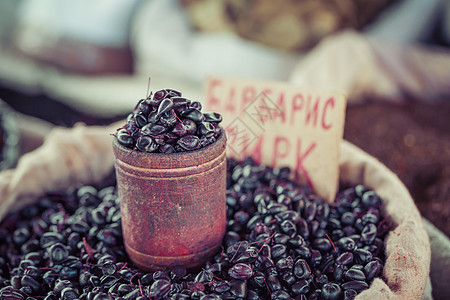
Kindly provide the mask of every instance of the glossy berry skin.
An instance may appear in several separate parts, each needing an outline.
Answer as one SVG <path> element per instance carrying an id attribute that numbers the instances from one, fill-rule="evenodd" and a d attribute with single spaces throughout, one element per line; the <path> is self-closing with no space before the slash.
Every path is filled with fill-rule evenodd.
<path id="1" fill-rule="evenodd" d="M 253 271 L 250 265 L 242 263 L 237 263 L 239 264 L 235 264 L 232 268 L 229 269 L 228 273 L 231 277 L 236 279 L 245 280 L 251 278 L 253 275 Z"/>
<path id="2" fill-rule="evenodd" d="M 133 138 L 125 129 L 122 129 L 118 131 L 116 135 L 117 138 L 119 143 L 124 146 L 128 148 L 132 148 L 134 146 L 135 142 Z"/>
<path id="3" fill-rule="evenodd" d="M 116 132 L 115 137 L 119 144 L 134 151 L 163 153 L 168 154 L 176 152 L 192 151 L 209 145 L 215 142 L 222 132 L 219 123 L 223 120 L 220 114 L 213 112 L 202 113 L 202 106 L 200 102 L 194 101 L 181 97 L 181 93 L 175 90 L 169 89 L 164 89 L 154 93 L 153 98 L 151 95 L 146 99 L 141 99 L 138 103 L 133 111 L 127 118 L 126 124 Z M 164 135 L 164 140 L 156 137 L 160 135 Z M 186 136 L 194 136 L 187 139 L 181 139 Z M 153 145 L 150 139 L 153 139 L 157 146 Z"/>
<path id="4" fill-rule="evenodd" d="M 338 284 L 334 283 L 326 283 L 322 288 L 321 293 L 322 299 L 327 300 L 340 300 L 343 293 L 342 289 Z"/>
<path id="5" fill-rule="evenodd" d="M 256 165 L 252 159 L 241 161 L 227 159 L 227 230 L 221 248 L 213 257 L 197 270 L 177 269 L 145 272 L 136 268 L 129 262 L 124 248 L 121 227 L 120 199 L 114 186 L 99 189 L 92 186 L 83 186 L 67 192 L 53 192 L 43 196 L 35 206 L 7 215 L 0 225 L 0 294 L 5 299 L 338 299 L 353 299 L 370 286 L 374 279 L 382 276 L 385 258 L 384 239 L 393 226 L 392 221 L 384 217 L 381 209 L 382 201 L 374 192 L 361 185 L 340 190 L 333 205 L 326 203 L 308 190 L 288 180 L 288 170 Z M 164 90 L 147 102 L 151 112 L 156 112 L 163 99 L 175 92 Z M 174 151 L 174 145 L 161 142 L 161 137 L 151 137 L 160 141 L 154 145 L 161 151 Z M 173 102 L 173 107 L 187 107 L 190 102 L 181 97 Z M 164 142 L 173 134 L 175 143 L 181 138 L 170 131 L 162 135 Z M 199 124 L 190 119 L 183 119 L 183 124 L 198 128 Z M 145 112 L 147 103 L 140 102 L 136 110 L 141 113 Z M 121 135 L 130 136 L 126 129 L 120 129 Z"/>

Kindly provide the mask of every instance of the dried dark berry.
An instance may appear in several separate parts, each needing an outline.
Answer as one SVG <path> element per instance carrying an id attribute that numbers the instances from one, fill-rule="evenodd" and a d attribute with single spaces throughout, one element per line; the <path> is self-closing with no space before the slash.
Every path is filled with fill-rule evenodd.
<path id="1" fill-rule="evenodd" d="M 377 260 L 375 260 L 366 264 L 364 268 L 364 273 L 366 276 L 367 281 L 372 281 L 373 279 L 374 278 L 380 275 L 383 268 L 382 264 Z"/>
<path id="2" fill-rule="evenodd" d="M 200 142 L 199 138 L 193 135 L 187 135 L 180 138 L 177 143 L 180 147 L 187 151 L 190 151 L 195 150 L 200 148 Z"/>
<path id="3" fill-rule="evenodd" d="M 158 106 L 153 104 L 158 104 L 166 97 L 170 94 L 169 93 L 168 90 L 160 90 L 156 92 L 155 93 L 153 97 L 154 102 L 151 102 L 152 106 Z"/>
<path id="4" fill-rule="evenodd" d="M 211 289 L 213 292 L 219 293 L 223 293 L 229 290 L 230 290 L 230 284 L 228 282 L 224 281 L 218 281 L 212 284 Z"/>
<path id="5" fill-rule="evenodd" d="M 165 96 L 171 98 L 175 97 L 179 97 L 182 96 L 182 93 L 176 90 L 172 89 L 165 89 L 166 93 L 167 91 L 167 96 Z"/>
<path id="6" fill-rule="evenodd" d="M 40 286 L 39 282 L 30 276 L 28 275 L 24 275 L 21 279 L 21 286 L 27 286 L 31 287 L 31 288 L 33 292 L 37 292 L 39 290 Z"/>
<path id="7" fill-rule="evenodd" d="M 175 113 L 173 110 L 169 110 L 161 115 L 160 120 L 161 124 L 166 127 L 169 128 L 173 127 L 178 121 Z"/>
<path id="8" fill-rule="evenodd" d="M 363 272 L 363 271 L 351 268 L 345 273 L 345 277 L 347 281 L 355 280 L 364 281 L 366 278 Z"/>
<path id="9" fill-rule="evenodd" d="M 322 259 L 322 255 L 321 255 L 320 251 L 313 249 L 311 249 L 311 255 L 310 260 L 311 264 L 313 267 L 317 266 L 321 263 Z"/>
<path id="10" fill-rule="evenodd" d="M 140 128 L 144 127 L 147 123 L 147 116 L 141 113 L 138 113 L 134 115 L 134 120 L 137 127 Z"/>
<path id="11" fill-rule="evenodd" d="M 276 244 L 271 247 L 271 254 L 273 259 L 279 259 L 287 256 L 287 248 L 285 245 L 281 244 Z"/>
<path id="12" fill-rule="evenodd" d="M 324 285 L 323 286 L 321 290 L 321 295 L 322 299 L 329 300 L 337 300 L 341 299 L 343 292 L 340 286 L 336 283 L 331 282 Z"/>
<path id="13" fill-rule="evenodd" d="M 336 260 L 336 264 L 341 265 L 347 265 L 353 263 L 353 254 L 350 252 L 344 252 L 338 256 Z"/>
<path id="14" fill-rule="evenodd" d="M 246 297 L 248 288 L 247 287 L 246 281 L 240 280 L 234 280 L 230 281 L 230 288 L 229 292 L 237 298 L 241 298 L 243 299 Z"/>
<path id="15" fill-rule="evenodd" d="M 118 142 L 122 145 L 129 148 L 133 148 L 135 142 L 133 138 L 125 129 L 122 129 L 118 131 L 116 135 L 117 137 Z"/>
<path id="16" fill-rule="evenodd" d="M 203 113 L 206 122 L 214 122 L 218 123 L 222 122 L 222 116 L 220 114 L 212 112 L 206 112 L 204 113 Z"/>
<path id="17" fill-rule="evenodd" d="M 173 103 L 173 107 L 174 111 L 178 114 L 187 109 L 191 101 L 185 98 L 181 97 L 172 97 L 171 99 Z"/>
<path id="18" fill-rule="evenodd" d="M 303 259 L 299 259 L 294 263 L 293 274 L 299 279 L 309 279 L 311 275 L 311 269 L 307 262 Z"/>
<path id="19" fill-rule="evenodd" d="M 187 134 L 187 130 L 184 124 L 182 123 L 177 123 L 174 128 L 173 128 L 171 132 L 177 136 L 177 137 L 181 137 L 186 135 Z"/>
<path id="20" fill-rule="evenodd" d="M 136 145 L 137 149 L 138 149 L 143 152 L 150 152 L 148 153 L 154 152 L 157 148 L 158 150 L 158 145 L 157 145 L 152 137 L 145 135 L 143 136 L 142 136 L 137 140 Z"/>
<path id="21" fill-rule="evenodd" d="M 215 129 L 213 125 L 211 123 L 207 122 L 202 122 L 198 124 L 198 128 L 197 128 L 199 136 L 213 137 Z"/>
<path id="22" fill-rule="evenodd" d="M 166 144 L 158 147 L 161 153 L 165 153 L 167 154 L 174 153 L 175 151 L 175 147 L 170 144 Z"/>
<path id="23" fill-rule="evenodd" d="M 357 297 L 357 293 L 356 291 L 352 289 L 349 289 L 344 291 L 344 300 L 352 300 Z"/>
<path id="24" fill-rule="evenodd" d="M 283 272 L 287 270 L 292 270 L 294 263 L 294 262 L 291 256 L 287 256 L 287 257 L 279 259 L 276 263 L 276 266 L 278 270 Z"/>
<path id="25" fill-rule="evenodd" d="M 170 281 L 162 279 L 159 279 L 154 282 L 151 286 L 149 292 L 149 296 L 153 297 L 156 299 L 162 299 L 170 292 L 171 286 Z"/>
<path id="26" fill-rule="evenodd" d="M 354 250 L 356 246 L 355 241 L 351 238 L 347 237 L 343 237 L 337 241 L 336 245 L 344 251 L 352 251 Z"/>
<path id="27" fill-rule="evenodd" d="M 361 291 L 368 288 L 374 278 L 382 275 L 384 256 L 384 238 L 393 225 L 391 220 L 383 217 L 378 201 L 363 203 L 361 197 L 371 191 L 361 186 L 341 191 L 332 206 L 288 180 L 288 169 L 259 166 L 250 158 L 240 162 L 231 159 L 227 160 L 227 229 L 221 250 L 194 274 L 183 268 L 144 273 L 127 263 L 121 231 L 120 202 L 114 186 L 99 190 L 91 186 L 80 187 L 69 194 L 56 192 L 46 195 L 38 205 L 26 212 L 11 214 L 13 221 L 2 223 L 0 227 L 0 275 L 1 295 L 5 298 L 24 299 L 26 292 L 28 299 L 166 299 L 284 299 L 353 299 Z M 163 135 L 147 136 L 158 141 L 158 151 L 172 151 L 176 148 L 166 141 L 177 141 L 180 137 L 169 131 Z M 34 218 L 28 226 L 28 217 Z M 191 119 L 187 123 L 195 124 Z"/>
<path id="28" fill-rule="evenodd" d="M 53 263 L 58 264 L 66 260 L 69 254 L 69 252 L 66 246 L 60 243 L 55 243 L 48 249 L 49 255 L 50 258 Z"/>
<path id="29" fill-rule="evenodd" d="M 291 291 L 294 296 L 303 294 L 305 295 L 309 292 L 310 288 L 308 280 L 302 279 L 298 281 L 291 286 Z"/>
<path id="30" fill-rule="evenodd" d="M 143 134 L 152 136 L 161 134 L 166 132 L 168 128 L 161 125 L 152 123 L 147 123 L 141 130 L 141 131 Z"/>
<path id="31" fill-rule="evenodd" d="M 353 289 L 351 290 L 361 291 L 366 289 L 369 287 L 367 283 L 363 281 L 358 281 L 354 280 L 356 281 L 349 281 L 341 285 L 344 290 Z"/>
<path id="32" fill-rule="evenodd" d="M 192 101 L 189 106 L 190 108 L 194 108 L 200 111 L 202 110 L 202 106 L 200 102 L 198 101 Z"/>
<path id="33" fill-rule="evenodd" d="M 363 228 L 363 229 L 361 233 L 361 237 L 365 244 L 367 245 L 371 245 L 374 241 L 376 237 L 377 233 L 377 228 L 374 224 L 370 223 Z"/>
<path id="34" fill-rule="evenodd" d="M 61 298 L 59 299 L 65 300 L 69 300 L 78 299 L 79 295 L 79 291 L 71 287 L 67 287 L 61 291 Z"/>
<path id="35" fill-rule="evenodd" d="M 151 100 L 148 98 L 139 101 L 134 110 L 127 118 L 127 122 L 124 127 L 118 130 L 116 137 L 120 144 L 131 149 L 144 152 L 159 152 L 169 154 L 175 152 L 191 151 L 203 147 L 205 147 L 215 142 L 221 132 L 219 124 L 222 120 L 221 116 L 216 113 L 207 113 L 208 121 L 201 111 L 202 107 L 201 102 L 195 101 L 191 102 L 190 100 L 181 97 L 181 93 L 175 90 L 165 89 L 156 92 Z M 187 135 L 194 136 L 200 141 L 198 143 L 187 145 L 184 143 L 179 143 L 178 139 Z M 155 148 L 148 138 L 141 138 L 144 136 L 150 136 L 158 146 Z M 158 139 L 156 136 L 163 134 L 165 132 L 164 139 Z"/>
<path id="36" fill-rule="evenodd" d="M 369 262 L 372 258 L 373 257 L 372 253 L 367 250 L 363 249 L 356 249 L 353 253 L 355 257 L 356 262 L 357 262 L 361 264 L 365 264 Z"/>
<path id="37" fill-rule="evenodd" d="M 250 265 L 242 263 L 238 263 L 229 269 L 228 274 L 233 278 L 241 280 L 246 280 L 252 277 L 253 275 L 253 271 Z"/>
<path id="38" fill-rule="evenodd" d="M 204 119 L 203 114 L 197 109 L 193 108 L 189 108 L 181 113 L 180 115 L 184 118 L 190 119 L 196 123 L 200 123 L 205 120 Z"/>
<path id="39" fill-rule="evenodd" d="M 147 120 L 149 124 L 153 124 L 157 123 L 160 119 L 161 115 L 160 115 L 155 112 L 153 112 L 148 115 L 148 119 Z"/>

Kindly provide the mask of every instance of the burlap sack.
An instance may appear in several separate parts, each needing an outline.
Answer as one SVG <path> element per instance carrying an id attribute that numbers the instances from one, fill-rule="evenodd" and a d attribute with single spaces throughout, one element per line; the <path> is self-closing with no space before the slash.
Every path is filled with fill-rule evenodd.
<path id="1" fill-rule="evenodd" d="M 414 99 L 431 102 L 444 99 L 450 95 L 450 52 L 446 48 L 403 45 L 370 37 L 354 31 L 345 31 L 324 39 L 297 64 L 290 77 L 290 82 L 297 85 L 335 90 L 344 89 L 348 94 L 348 103 L 361 103 L 368 99 L 395 102 L 401 102 L 407 99 Z"/>
<path id="2" fill-rule="evenodd" d="M 386 212 L 399 225 L 389 235 L 386 242 L 387 259 L 384 270 L 384 281 L 376 278 L 370 288 L 359 295 L 356 299 L 431 299 L 431 295 L 424 293 L 430 268 L 430 244 L 418 210 L 405 187 L 396 176 L 378 161 L 350 143 L 343 141 L 341 145 L 340 164 L 340 180 L 345 183 L 354 184 L 363 184 L 377 192 L 383 200 Z M 65 188 L 75 183 L 91 184 L 102 180 L 113 169 L 113 157 L 110 134 L 119 126 L 115 124 L 108 127 L 88 127 L 80 125 L 72 129 L 55 129 L 48 137 L 40 148 L 22 157 L 16 169 L 0 173 L 0 219 L 8 211 L 21 208 L 39 195 L 51 189 Z"/>
<path id="3" fill-rule="evenodd" d="M 395 174 L 373 157 L 348 142 L 344 141 L 341 143 L 340 164 L 340 182 L 354 184 L 363 184 L 377 192 L 382 199 L 386 214 L 391 216 L 398 226 L 389 235 L 386 242 L 386 261 L 384 271 L 385 282 L 379 279 L 375 279 L 370 288 L 359 295 L 356 299 L 431 299 L 429 290 L 425 295 L 425 290 L 429 274 L 431 254 L 429 240 L 420 215 L 408 191 Z"/>

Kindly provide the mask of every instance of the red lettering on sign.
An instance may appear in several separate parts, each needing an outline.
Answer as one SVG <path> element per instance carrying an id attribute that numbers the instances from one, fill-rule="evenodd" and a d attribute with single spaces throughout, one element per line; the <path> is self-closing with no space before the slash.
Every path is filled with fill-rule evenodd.
<path id="1" fill-rule="evenodd" d="M 328 123 L 325 122 L 328 105 L 329 106 L 331 105 L 332 108 L 334 108 L 335 104 L 334 98 L 332 97 L 328 99 L 324 106 L 322 114 L 321 123 L 323 129 L 326 130 L 330 129 L 332 126 L 332 124 Z"/>
<path id="2" fill-rule="evenodd" d="M 270 95 L 272 92 L 272 90 L 270 89 L 264 89 L 262 93 L 263 94 L 267 96 L 268 97 L 270 97 Z"/>
<path id="3" fill-rule="evenodd" d="M 317 144 L 314 142 L 310 144 L 306 151 L 302 154 L 302 150 L 301 139 L 299 138 L 297 139 L 296 156 L 296 161 L 295 176 L 298 181 L 298 177 L 301 172 L 302 178 L 306 179 L 307 185 L 314 189 L 315 188 L 313 183 L 308 173 L 308 172 L 304 166 L 304 162 L 309 154 L 310 154 Z"/>
<path id="4" fill-rule="evenodd" d="M 220 111 L 220 106 L 221 102 L 220 99 L 221 95 L 220 94 L 216 97 L 214 93 L 214 90 L 218 87 L 222 85 L 222 81 L 219 79 L 213 79 L 209 81 L 206 100 L 208 109 L 212 111 Z"/>
<path id="5" fill-rule="evenodd" d="M 273 167 L 277 165 L 277 163 L 276 163 L 278 159 L 286 158 L 290 151 L 290 145 L 289 141 L 286 137 L 278 136 L 277 136 L 274 141 L 274 148 L 272 156 L 272 160 L 271 164 Z"/>
<path id="6" fill-rule="evenodd" d="M 320 99 L 321 98 L 317 97 L 314 103 L 315 104 L 311 103 L 315 100 L 313 100 L 311 95 L 308 95 L 307 101 L 306 112 L 306 117 L 305 124 L 308 125 L 312 117 L 313 121 L 311 122 L 313 122 L 312 126 L 315 127 L 316 127 L 317 123 L 317 119 L 319 111 L 318 108 L 319 103 Z"/>
<path id="7" fill-rule="evenodd" d="M 277 106 L 275 113 L 275 119 L 281 118 L 280 119 L 282 124 L 285 124 L 286 122 L 285 113 L 286 109 L 284 93 L 282 92 L 279 97 L 277 103 L 278 108 Z"/>
<path id="8" fill-rule="evenodd" d="M 228 101 L 226 101 L 224 110 L 229 113 L 234 114 L 236 109 L 236 106 L 234 102 L 235 100 L 235 96 L 236 92 L 235 87 L 230 87 L 228 97 Z"/>
<path id="9" fill-rule="evenodd" d="M 291 125 L 294 125 L 295 117 L 296 116 L 294 116 L 296 112 L 301 110 L 303 107 L 303 101 L 304 103 L 303 95 L 301 94 L 295 94 L 292 100 L 291 115 L 290 119 L 291 121 Z"/>

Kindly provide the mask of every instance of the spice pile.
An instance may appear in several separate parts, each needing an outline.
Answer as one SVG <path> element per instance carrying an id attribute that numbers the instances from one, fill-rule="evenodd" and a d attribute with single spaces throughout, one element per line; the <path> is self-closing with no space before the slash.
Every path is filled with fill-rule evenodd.
<path id="1" fill-rule="evenodd" d="M 360 185 L 340 190 L 333 204 L 328 204 L 305 188 L 299 187 L 288 179 L 290 169 L 258 166 L 250 158 L 240 162 L 231 159 L 227 160 L 227 231 L 220 252 L 197 271 L 188 272 L 182 267 L 150 273 L 141 272 L 127 260 L 123 245 L 118 197 L 114 186 L 98 189 L 91 186 L 85 186 L 66 192 L 48 194 L 20 212 L 9 214 L 0 225 L 0 299 L 149 299 L 285 299 L 291 297 L 298 299 L 352 299 L 361 291 L 368 288 L 373 279 L 381 276 L 384 263 L 384 238 L 393 225 L 381 212 L 381 199 L 373 192 Z"/>

